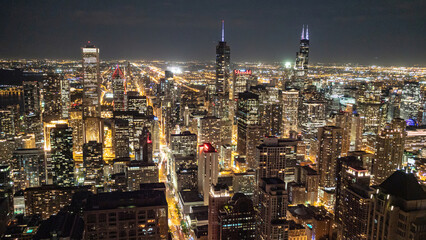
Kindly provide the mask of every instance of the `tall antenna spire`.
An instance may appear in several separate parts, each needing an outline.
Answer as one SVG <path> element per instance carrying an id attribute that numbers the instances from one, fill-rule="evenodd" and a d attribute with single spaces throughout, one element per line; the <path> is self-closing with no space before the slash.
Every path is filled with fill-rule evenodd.
<path id="1" fill-rule="evenodd" d="M 225 35 L 224 24 L 224 20 L 222 20 L 222 34 L 221 37 L 222 35 L 221 40 L 223 43 L 225 40 Z"/>
<path id="2" fill-rule="evenodd" d="M 303 24 L 301 36 L 301 40 L 305 39 L 304 38 L 304 26 Z"/>
<path id="3" fill-rule="evenodd" d="M 309 40 L 309 36 L 308 25 L 307 26 L 305 39 L 308 40 Z"/>

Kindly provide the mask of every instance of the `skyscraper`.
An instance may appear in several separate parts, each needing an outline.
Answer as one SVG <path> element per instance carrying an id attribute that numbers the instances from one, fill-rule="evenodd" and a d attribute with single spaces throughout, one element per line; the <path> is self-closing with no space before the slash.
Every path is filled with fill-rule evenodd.
<path id="1" fill-rule="evenodd" d="M 286 138 L 290 137 L 290 133 L 293 131 L 298 133 L 298 120 L 299 98 L 299 92 L 296 90 L 292 89 L 292 90 L 283 91 L 282 94 L 282 123 L 281 132 L 282 136 Z"/>
<path id="2" fill-rule="evenodd" d="M 419 82 L 415 82 L 405 81 L 402 90 L 400 109 L 400 117 L 405 120 L 411 119 L 416 120 L 418 119 L 418 113 L 421 107 L 422 101 L 420 91 L 420 86 Z"/>
<path id="3" fill-rule="evenodd" d="M 319 152 L 318 155 L 318 171 L 320 175 L 320 182 L 319 184 L 320 188 L 327 188 L 325 189 L 335 188 L 336 184 L 335 174 L 337 161 L 337 158 L 341 156 L 342 146 L 342 137 L 343 133 L 341 128 L 333 126 L 326 126 L 318 129 Z"/>
<path id="4" fill-rule="evenodd" d="M 255 240 L 256 234 L 256 212 L 253 206 L 253 202 L 250 198 L 241 193 L 236 193 L 229 202 L 222 207 L 219 211 L 220 238 L 220 239 L 225 240 L 233 240 L 238 239 L 251 240 Z"/>
<path id="5" fill-rule="evenodd" d="M 288 197 L 287 192 L 285 186 L 285 182 L 278 178 L 262 178 L 259 183 L 259 208 L 258 212 L 259 216 L 259 220 L 258 239 L 266 240 L 279 239 L 286 239 L 286 228 L 287 224 L 286 220 L 286 216 L 288 201 Z"/>
<path id="6" fill-rule="evenodd" d="M 219 217 L 220 211 L 230 199 L 231 197 L 228 186 L 223 184 L 213 184 L 215 185 L 210 185 L 208 194 L 207 192 L 208 198 L 208 240 L 218 240 L 222 239 L 220 233 L 221 228 L 220 221 Z"/>
<path id="7" fill-rule="evenodd" d="M 46 184 L 46 170 L 45 155 L 43 149 L 18 149 L 13 152 L 13 161 L 14 165 L 13 168 L 14 182 L 14 186 L 16 190 L 22 190 L 29 187 L 37 187 L 43 184 Z"/>
<path id="8" fill-rule="evenodd" d="M 83 146 L 83 165 L 85 169 L 85 185 L 97 185 L 102 184 L 103 174 L 103 168 L 104 164 L 102 143 L 98 143 L 94 141 L 87 142 Z"/>
<path id="9" fill-rule="evenodd" d="M 224 20 L 222 20 L 222 35 L 221 40 L 216 47 L 216 87 L 216 93 L 220 94 L 224 94 L 227 90 L 227 83 L 229 75 L 230 55 L 230 47 L 226 44 L 225 39 L 225 37 Z"/>
<path id="10" fill-rule="evenodd" d="M 221 124 L 222 122 L 220 118 L 213 116 L 207 116 L 205 117 L 200 119 L 200 129 L 199 131 L 200 143 L 202 143 L 206 142 L 211 143 L 217 150 L 221 145 L 221 128 L 222 128 Z"/>
<path id="11" fill-rule="evenodd" d="M 56 126 L 50 130 L 51 156 L 52 174 L 53 180 L 53 184 L 60 186 L 74 186 L 75 182 L 74 171 L 73 148 L 72 129 L 66 124 L 56 124 Z"/>
<path id="12" fill-rule="evenodd" d="M 114 111 L 125 111 L 126 109 L 126 94 L 125 96 L 126 90 L 125 85 L 126 83 L 124 75 L 120 68 L 119 69 L 118 64 L 112 76 L 113 100 L 114 98 Z"/>
<path id="13" fill-rule="evenodd" d="M 338 159 L 336 174 L 337 182 L 336 191 L 335 220 L 339 225 L 338 229 L 339 239 L 367 239 L 368 214 L 369 214 L 371 203 L 370 195 L 372 191 L 369 186 L 371 177 L 368 170 L 362 167 L 363 163 L 361 160 L 354 156 L 350 156 L 348 157 L 343 157 Z"/>
<path id="14" fill-rule="evenodd" d="M 42 85 L 43 83 L 42 92 L 42 99 L 43 112 L 42 116 L 43 118 L 43 122 L 48 122 L 61 119 L 61 79 L 63 76 L 51 73 L 47 73 L 43 78 Z"/>
<path id="15" fill-rule="evenodd" d="M 210 186 L 218 184 L 219 166 L 218 157 L 218 153 L 214 147 L 209 143 L 205 143 L 199 146 L 198 161 L 198 189 L 200 193 L 204 195 L 204 204 L 207 205 L 209 200 L 209 196 Z"/>
<path id="16" fill-rule="evenodd" d="M 116 158 L 129 157 L 130 148 L 129 147 L 129 122 L 128 120 L 120 119 L 115 119 L 114 124 L 114 144 L 115 154 Z"/>
<path id="17" fill-rule="evenodd" d="M 238 102 L 237 112 L 236 114 L 238 126 L 237 133 L 238 131 L 237 151 L 240 156 L 246 156 L 247 152 L 250 148 L 253 148 L 253 154 L 258 142 L 250 142 L 250 140 L 260 140 L 263 135 L 256 127 L 260 127 L 259 110 L 259 96 L 253 93 L 249 92 L 239 93 Z M 254 168 L 255 164 L 251 162 L 246 162 L 250 168 Z M 248 136 L 258 135 L 253 139 Z M 255 132 L 255 134 L 250 134 L 251 132 Z"/>
<path id="18" fill-rule="evenodd" d="M 401 171 L 396 171 L 378 186 L 376 187 L 371 197 L 372 204 L 372 208 L 369 212 L 368 233 L 368 239 L 425 239 L 426 235 L 425 229 L 426 209 L 426 193 L 418 182 L 414 174 Z"/>
<path id="19" fill-rule="evenodd" d="M 153 163 L 153 141 L 152 136 L 147 127 L 144 127 L 140 136 L 140 146 L 139 153 L 140 157 L 138 159 L 138 157 L 135 159 L 140 160 L 146 163 Z"/>
<path id="20" fill-rule="evenodd" d="M 101 116 L 101 101 L 100 97 L 101 93 L 100 87 L 101 83 L 99 63 L 99 48 L 97 48 L 89 42 L 86 46 L 82 48 L 82 56 L 83 78 L 83 111 L 84 131 L 84 135 L 85 143 L 92 141 L 102 142 L 102 136 L 100 116 Z"/>
<path id="21" fill-rule="evenodd" d="M 300 45 L 299 52 L 296 53 L 296 61 L 295 68 L 297 77 L 298 76 L 303 76 L 307 73 L 305 72 L 308 68 L 309 52 L 309 30 L 307 25 L 306 29 L 306 33 L 303 25 L 303 27 L 300 41 Z"/>
<path id="22" fill-rule="evenodd" d="M 405 136 L 406 138 L 405 121 L 402 119 L 394 119 L 391 123 L 384 128 L 377 137 L 377 150 L 375 154 L 373 168 L 373 183 L 377 185 L 381 183 L 393 173 L 397 169 L 402 167 L 402 160 L 404 152 Z"/>
<path id="23" fill-rule="evenodd" d="M 257 149 L 258 179 L 259 182 L 262 178 L 272 178 L 272 177 L 281 179 L 282 181 L 289 182 L 294 181 L 295 170 L 296 164 L 304 159 L 304 155 L 298 151 L 298 145 L 300 141 L 293 139 L 280 139 L 273 137 L 265 137 L 263 143 L 258 146 Z"/>
<path id="24" fill-rule="evenodd" d="M 257 82 L 255 80 L 253 75 L 252 74 L 252 70 L 248 69 L 236 69 L 233 71 L 232 92 L 232 97 L 233 99 L 238 98 L 239 93 L 242 93 L 250 90 L 250 86 L 254 86 Z"/>

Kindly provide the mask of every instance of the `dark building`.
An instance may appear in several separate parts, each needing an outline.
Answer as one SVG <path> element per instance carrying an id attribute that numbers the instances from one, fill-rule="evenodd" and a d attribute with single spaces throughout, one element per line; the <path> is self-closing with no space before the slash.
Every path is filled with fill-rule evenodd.
<path id="1" fill-rule="evenodd" d="M 61 119 L 61 84 L 60 86 L 61 80 L 61 76 L 51 73 L 50 73 L 43 76 L 42 87 L 42 97 L 43 95 L 42 102 L 45 104 L 42 104 L 43 108 L 43 115 L 42 113 L 43 122 L 49 122 L 53 120 L 57 120 Z"/>
<path id="2" fill-rule="evenodd" d="M 51 239 L 66 239 L 75 240 L 82 239 L 83 235 L 84 227 L 84 223 L 81 217 L 74 213 L 62 212 L 61 210 L 57 215 L 53 215 L 48 219 L 43 221 L 39 227 L 36 233 L 32 239 L 36 240 Z"/>
<path id="3" fill-rule="evenodd" d="M 28 216 L 21 215 L 17 215 L 9 224 L 5 232 L 2 236 L 2 239 L 6 240 L 27 239 L 32 239 L 40 225 L 42 219 L 41 219 L 40 215 L 26 215 Z"/>
<path id="4" fill-rule="evenodd" d="M 227 90 L 227 83 L 229 75 L 230 55 L 230 47 L 226 44 L 224 31 L 224 22 L 222 19 L 222 35 L 221 40 L 216 47 L 216 82 L 215 86 L 216 90 L 216 93 L 220 94 L 224 94 Z"/>
<path id="5" fill-rule="evenodd" d="M 166 198 L 164 191 L 152 190 L 142 190 L 130 192 L 118 192 L 102 193 L 87 197 L 87 203 L 83 211 L 83 217 L 85 224 L 84 239 L 142 239 L 165 240 L 168 236 L 168 210 Z"/>
<path id="6" fill-rule="evenodd" d="M 253 207 L 253 201 L 248 197 L 241 193 L 236 193 L 229 202 L 225 205 L 219 211 L 220 237 L 220 239 L 224 240 L 245 239 L 256 239 L 256 213 Z"/>

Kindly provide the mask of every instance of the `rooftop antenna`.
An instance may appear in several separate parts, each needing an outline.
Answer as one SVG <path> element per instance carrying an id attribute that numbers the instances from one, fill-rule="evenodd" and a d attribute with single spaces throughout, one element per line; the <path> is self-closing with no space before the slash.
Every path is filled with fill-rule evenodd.
<path id="1" fill-rule="evenodd" d="M 304 26 L 303 24 L 301 36 L 301 40 L 305 39 L 304 38 Z"/>
<path id="2" fill-rule="evenodd" d="M 308 25 L 307 26 L 305 39 L 308 40 L 309 40 L 309 36 Z"/>
<path id="3" fill-rule="evenodd" d="M 222 20 L 222 32 L 221 41 L 224 42 L 225 41 L 225 37 L 224 24 L 224 20 Z"/>

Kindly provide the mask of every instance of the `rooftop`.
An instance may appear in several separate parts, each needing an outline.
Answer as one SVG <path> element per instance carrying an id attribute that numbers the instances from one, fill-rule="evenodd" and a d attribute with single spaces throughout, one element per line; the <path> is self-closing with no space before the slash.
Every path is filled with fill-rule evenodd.
<path id="1" fill-rule="evenodd" d="M 396 171 L 388 178 L 381 184 L 378 186 L 382 189 L 387 193 L 398 197 L 408 201 L 411 200 L 419 200 L 426 199 L 426 193 L 418 182 L 416 178 L 413 173 L 406 173 L 402 171 Z"/>
<path id="2" fill-rule="evenodd" d="M 164 191 L 150 190 L 138 190 L 140 191 L 124 192 L 113 192 L 101 193 L 87 197 L 87 204 L 85 208 L 86 211 L 91 211 L 113 209 L 121 208 L 144 207 L 149 207 L 158 206 L 167 207 L 167 203 Z"/>

